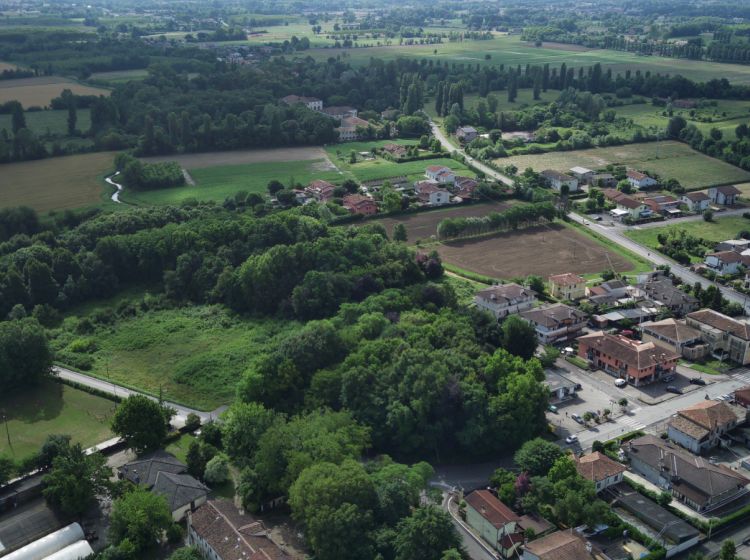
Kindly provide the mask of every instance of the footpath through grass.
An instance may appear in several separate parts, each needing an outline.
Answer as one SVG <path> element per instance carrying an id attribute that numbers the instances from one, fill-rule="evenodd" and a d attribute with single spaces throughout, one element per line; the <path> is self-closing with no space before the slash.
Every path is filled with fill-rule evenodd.
<path id="1" fill-rule="evenodd" d="M 38 450 L 49 434 L 68 434 L 72 436 L 72 441 L 87 447 L 97 444 L 111 437 L 109 423 L 116 406 L 114 402 L 53 381 L 45 381 L 38 386 L 19 393 L 0 395 L 0 411 L 8 418 L 7 429 L 10 439 L 10 446 L 5 432 L 6 426 L 1 426 L 0 455 L 6 455 L 16 459 L 27 457 Z"/>

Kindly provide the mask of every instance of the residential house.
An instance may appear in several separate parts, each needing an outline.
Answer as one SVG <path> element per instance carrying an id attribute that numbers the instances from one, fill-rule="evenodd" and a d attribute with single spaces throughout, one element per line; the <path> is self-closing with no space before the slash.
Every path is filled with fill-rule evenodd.
<path id="1" fill-rule="evenodd" d="M 454 184 L 456 176 L 454 172 L 449 168 L 445 166 L 432 165 L 427 167 L 425 171 L 425 175 L 428 179 L 436 182 L 440 184 Z"/>
<path id="2" fill-rule="evenodd" d="M 612 174 L 606 173 L 599 173 L 593 175 L 590 180 L 590 184 L 602 188 L 612 188 L 616 187 L 617 183 L 617 179 Z"/>
<path id="3" fill-rule="evenodd" d="M 727 432 L 744 423 L 746 419 L 746 411 L 740 407 L 731 405 L 723 401 L 706 400 L 679 411 L 668 422 L 668 435 L 669 439 L 696 454 L 701 454 L 719 444 L 720 440 Z"/>
<path id="4" fill-rule="evenodd" d="M 702 513 L 727 504 L 747 494 L 748 479 L 736 472 L 722 465 L 715 465 L 651 434 L 629 441 L 623 448 L 631 469 L 662 489 L 671 493 L 675 499 Z"/>
<path id="5" fill-rule="evenodd" d="M 588 315 L 582 311 L 561 303 L 534 308 L 520 313 L 520 317 L 532 324 L 536 331 L 539 341 L 543 344 L 553 344 L 557 342 L 574 338 L 581 332 L 588 320 Z"/>
<path id="6" fill-rule="evenodd" d="M 455 190 L 455 194 L 463 199 L 470 199 L 474 197 L 474 192 L 478 185 L 479 184 L 477 180 L 472 178 L 460 176 L 455 176 L 454 184 Z"/>
<path id="7" fill-rule="evenodd" d="M 378 210 L 376 202 L 370 197 L 357 194 L 343 196 L 343 207 L 350 211 L 351 213 L 364 215 L 366 216 L 376 214 Z"/>
<path id="8" fill-rule="evenodd" d="M 563 185 L 567 185 L 570 192 L 575 192 L 579 190 L 578 184 L 578 180 L 574 177 L 552 170 L 544 170 L 540 174 L 549 184 L 552 189 L 559 192 Z"/>
<path id="9" fill-rule="evenodd" d="M 584 288 L 586 295 L 590 302 L 595 305 L 603 305 L 608 306 L 633 301 L 631 286 L 621 280 L 611 280 L 598 285 Z"/>
<path id="10" fill-rule="evenodd" d="M 437 206 L 451 203 L 450 202 L 451 193 L 448 191 L 428 182 L 421 182 L 417 194 L 417 198 L 422 204 L 430 206 Z"/>
<path id="11" fill-rule="evenodd" d="M 340 141 L 355 141 L 359 139 L 359 135 L 358 128 L 363 128 L 367 127 L 371 124 L 367 121 L 358 117 L 347 116 L 349 117 L 343 117 L 340 121 L 340 126 L 335 129 L 338 132 Z"/>
<path id="12" fill-rule="evenodd" d="M 602 190 L 602 192 L 607 200 L 615 204 L 619 199 L 628 196 L 618 190 L 613 188 L 606 188 Z"/>
<path id="13" fill-rule="evenodd" d="M 564 274 L 553 275 L 548 278 L 550 295 L 555 298 L 570 301 L 575 301 L 585 297 L 586 281 L 581 277 L 572 273 L 562 273 Z"/>
<path id="14" fill-rule="evenodd" d="M 594 483 L 597 492 L 602 491 L 616 484 L 622 482 L 623 474 L 627 469 L 624 465 L 597 451 L 575 458 L 576 469 L 582 477 Z"/>
<path id="15" fill-rule="evenodd" d="M 399 159 L 407 155 L 407 146 L 391 143 L 389 143 L 382 146 L 381 149 L 382 152 L 389 155 L 395 159 Z"/>
<path id="16" fill-rule="evenodd" d="M 326 202 L 330 200 L 334 197 L 335 185 L 325 180 L 314 180 L 305 188 L 305 192 L 319 202 Z"/>
<path id="17" fill-rule="evenodd" d="M 290 558 L 272 539 L 261 521 L 237 509 L 231 501 L 223 499 L 209 501 L 188 516 L 188 544 L 197 548 L 203 557 L 209 560 L 286 560 Z"/>
<path id="18" fill-rule="evenodd" d="M 292 95 L 287 95 L 280 100 L 287 105 L 303 104 L 308 108 L 315 111 L 321 111 L 323 108 L 323 101 L 317 98 L 313 97 L 302 96 Z"/>
<path id="19" fill-rule="evenodd" d="M 478 132 L 474 127 L 468 126 L 464 126 L 458 128 L 455 133 L 456 136 L 459 141 L 464 144 L 469 143 L 478 137 Z"/>
<path id="20" fill-rule="evenodd" d="M 517 547 L 524 542 L 523 535 L 518 534 L 517 527 L 519 516 L 487 490 L 476 490 L 465 497 L 466 507 L 466 523 L 479 534 L 484 541 L 494 549 L 501 552 L 504 558 L 509 558 L 514 555 Z"/>
<path id="21" fill-rule="evenodd" d="M 515 314 L 533 307 L 536 300 L 534 291 L 514 283 L 502 284 L 489 287 L 478 292 L 475 296 L 475 303 L 477 307 L 493 314 L 497 319 L 501 319 L 511 314 Z"/>
<path id="22" fill-rule="evenodd" d="M 622 212 L 627 213 L 627 217 L 633 220 L 638 220 L 650 217 L 653 213 L 650 207 L 642 201 L 626 196 L 618 198 L 615 202 L 618 210 Z"/>
<path id="23" fill-rule="evenodd" d="M 750 263 L 750 256 L 743 255 L 734 251 L 720 251 L 712 253 L 706 254 L 704 262 L 706 266 L 710 268 L 720 275 L 730 275 L 739 273 L 742 266 L 748 266 Z"/>
<path id="24" fill-rule="evenodd" d="M 700 213 L 707 209 L 708 209 L 711 200 L 706 193 L 698 191 L 698 192 L 685 193 L 681 195 L 680 202 L 686 205 L 690 211 Z"/>
<path id="25" fill-rule="evenodd" d="M 689 360 L 698 360 L 706 356 L 709 352 L 709 346 L 703 342 L 701 332 L 687 325 L 685 321 L 680 321 L 673 318 L 668 318 L 660 321 L 650 321 L 639 324 L 643 342 L 655 342 L 667 347 Z"/>
<path id="26" fill-rule="evenodd" d="M 628 170 L 626 173 L 627 180 L 633 188 L 640 189 L 645 189 L 657 185 L 657 181 L 649 176 L 645 174 L 635 170 Z"/>
<path id="27" fill-rule="evenodd" d="M 594 366 L 616 377 L 621 378 L 636 386 L 642 385 L 659 380 L 664 376 L 675 372 L 679 355 L 668 348 L 652 342 L 643 342 L 631 339 L 621 335 L 609 334 L 601 331 L 578 337 L 579 348 L 578 353 L 580 357 L 587 360 Z"/>
<path id="28" fill-rule="evenodd" d="M 652 301 L 658 305 L 665 307 L 674 314 L 682 316 L 697 309 L 699 305 L 698 299 L 675 286 L 670 279 L 660 275 L 653 276 L 646 281 L 637 286 Z"/>
<path id="29" fill-rule="evenodd" d="M 590 184 L 592 179 L 595 175 L 595 171 L 580 166 L 576 166 L 569 169 L 572 176 L 578 180 L 580 184 Z"/>
<path id="30" fill-rule="evenodd" d="M 689 313 L 686 318 L 688 325 L 701 331 L 703 340 L 708 344 L 711 352 L 717 355 L 727 354 L 732 361 L 741 365 L 746 365 L 750 363 L 750 324 L 732 318 L 710 309 L 705 309 Z"/>
<path id="31" fill-rule="evenodd" d="M 596 558 L 593 554 L 591 545 L 585 541 L 571 530 L 565 531 L 558 531 L 535 540 L 531 541 L 524 545 L 523 552 L 520 560 L 586 560 Z"/>
<path id="32" fill-rule="evenodd" d="M 734 251 L 742 254 L 750 248 L 750 240 L 744 239 L 730 239 L 718 243 L 715 247 L 715 251 L 719 252 L 724 251 Z"/>
<path id="33" fill-rule="evenodd" d="M 737 202 L 737 198 L 743 193 L 733 185 L 726 185 L 728 186 L 710 187 L 708 190 L 708 196 L 713 203 L 723 205 L 735 205 Z"/>
<path id="34" fill-rule="evenodd" d="M 358 113 L 357 109 L 347 106 L 330 106 L 319 111 L 339 121 L 340 121 L 348 117 L 357 117 Z"/>
<path id="35" fill-rule="evenodd" d="M 673 217 L 677 216 L 681 213 L 678 207 L 680 203 L 678 199 L 670 195 L 658 195 L 650 197 L 643 198 L 643 202 L 656 214 L 664 215 L 668 217 Z"/>
<path id="36" fill-rule="evenodd" d="M 151 491 L 165 497 L 175 522 L 181 521 L 189 511 L 193 510 L 206 502 L 209 489 L 193 477 L 187 474 L 187 467 L 173 455 L 163 450 L 159 450 L 124 465 L 118 470 L 118 476 L 138 485 L 143 485 Z"/>
<path id="37" fill-rule="evenodd" d="M 576 396 L 578 384 L 559 373 L 555 371 L 547 369 L 545 372 L 545 384 L 548 388 L 550 395 L 550 402 L 559 402 L 567 400 Z"/>
<path id="38" fill-rule="evenodd" d="M 746 386 L 735 390 L 733 394 L 734 400 L 737 404 L 746 408 L 750 408 L 750 386 Z"/>

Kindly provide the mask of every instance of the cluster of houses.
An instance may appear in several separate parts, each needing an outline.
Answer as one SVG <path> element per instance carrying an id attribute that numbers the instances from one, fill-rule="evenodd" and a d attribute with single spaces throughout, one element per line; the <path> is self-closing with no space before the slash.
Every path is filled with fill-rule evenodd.
<path id="1" fill-rule="evenodd" d="M 731 239 L 719 243 L 715 246 L 714 251 L 705 255 L 704 260 L 704 264 L 705 268 L 714 272 L 719 276 L 731 276 L 739 274 L 744 270 L 750 269 L 750 240 L 742 239 Z M 746 272 L 745 277 L 745 286 L 750 285 L 750 272 Z"/>
<path id="2" fill-rule="evenodd" d="M 324 107 L 323 100 L 313 97 L 293 95 L 282 97 L 280 101 L 290 106 L 298 104 L 304 105 L 309 109 L 326 115 L 338 121 L 340 125 L 335 129 L 338 132 L 340 141 L 354 141 L 359 139 L 358 128 L 366 127 L 371 123 L 359 117 L 357 109 L 349 106 L 338 106 Z"/>
<path id="3" fill-rule="evenodd" d="M 478 183 L 474 178 L 456 175 L 449 167 L 437 165 L 427 166 L 425 173 L 426 179 L 414 182 L 414 190 L 420 203 L 426 206 L 436 206 L 472 199 Z"/>

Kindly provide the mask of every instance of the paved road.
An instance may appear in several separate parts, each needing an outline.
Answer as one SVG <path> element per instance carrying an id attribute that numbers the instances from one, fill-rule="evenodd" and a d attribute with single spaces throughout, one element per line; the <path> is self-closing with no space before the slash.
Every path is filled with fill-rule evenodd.
<path id="1" fill-rule="evenodd" d="M 650 248 L 637 243 L 624 235 L 628 228 L 612 227 L 603 225 L 575 213 L 571 212 L 569 218 L 629 250 L 655 266 L 662 265 L 668 265 L 673 273 L 684 281 L 692 285 L 698 282 L 705 288 L 711 285 L 717 286 L 725 298 L 730 301 L 742 305 L 746 312 L 750 311 L 749 297 L 716 283 L 698 274 L 679 264 L 675 261 L 656 252 Z"/>
<path id="2" fill-rule="evenodd" d="M 648 229 L 680 224 L 686 222 L 701 221 L 705 218 L 700 214 L 693 215 L 675 218 L 672 218 L 666 221 L 658 221 L 632 226 L 632 229 Z M 748 208 L 736 208 L 738 209 L 726 210 L 715 214 L 715 218 L 720 218 L 741 215 L 748 212 Z M 629 227 L 623 225 L 623 229 Z"/>
<path id="3" fill-rule="evenodd" d="M 457 152 L 464 156 L 467 162 L 484 173 L 488 176 L 509 186 L 514 186 L 514 180 L 489 167 L 485 164 L 473 158 L 467 154 L 461 149 L 452 144 L 447 137 L 434 122 L 430 121 L 432 133 L 439 141 L 444 149 L 450 152 Z"/>
<path id="4" fill-rule="evenodd" d="M 103 380 L 78 372 L 65 368 L 57 366 L 53 366 L 53 374 L 63 379 L 75 382 L 100 391 L 122 398 L 126 398 L 132 395 L 143 395 L 143 393 L 120 386 L 113 382 Z M 203 422 L 213 419 L 223 412 L 227 407 L 223 406 L 208 412 L 165 401 L 165 404 L 173 408 L 177 411 L 176 417 L 177 423 L 184 422 L 188 414 L 193 413 L 199 416 Z M 152 395 L 144 395 L 155 400 L 156 400 Z"/>

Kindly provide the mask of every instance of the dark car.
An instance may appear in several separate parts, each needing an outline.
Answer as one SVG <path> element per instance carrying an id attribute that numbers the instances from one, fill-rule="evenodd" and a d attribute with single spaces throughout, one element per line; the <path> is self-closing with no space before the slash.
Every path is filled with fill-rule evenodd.
<path id="1" fill-rule="evenodd" d="M 699 377 L 695 377 L 697 378 L 692 378 L 688 381 L 692 384 L 697 385 L 704 386 L 706 385 L 706 381 Z"/>
<path id="2" fill-rule="evenodd" d="M 584 422 L 582 418 L 578 415 L 576 414 L 572 414 L 571 417 L 573 420 L 580 424 L 583 424 Z"/>
<path id="3" fill-rule="evenodd" d="M 682 394 L 682 391 L 677 387 L 673 385 L 670 385 L 666 387 L 666 391 L 671 393 L 678 394 Z"/>

